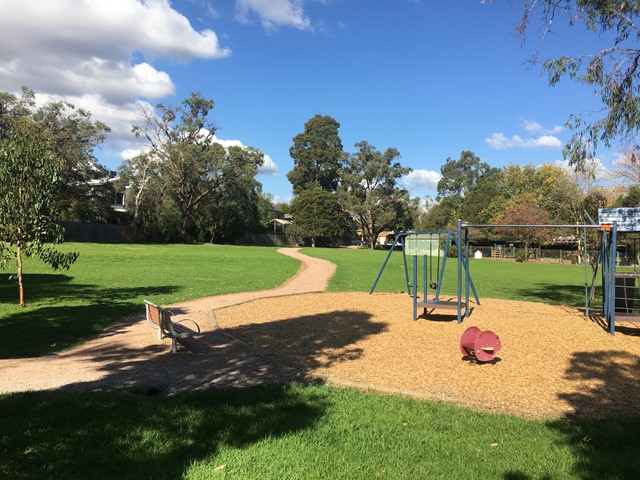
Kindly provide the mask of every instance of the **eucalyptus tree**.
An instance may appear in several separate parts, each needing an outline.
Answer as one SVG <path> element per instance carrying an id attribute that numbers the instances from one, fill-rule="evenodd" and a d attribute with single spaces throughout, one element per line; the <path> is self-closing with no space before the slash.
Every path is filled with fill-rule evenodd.
<path id="1" fill-rule="evenodd" d="M 102 144 L 110 130 L 108 126 L 101 122 L 92 120 L 90 112 L 76 107 L 68 101 L 58 100 L 41 105 L 37 105 L 35 92 L 25 86 L 19 96 L 6 92 L 0 92 L 0 139 L 10 133 L 12 122 L 17 118 L 26 117 L 43 126 L 49 133 L 52 148 L 57 159 L 61 162 L 58 189 L 53 195 L 62 218 L 79 221 L 106 220 L 111 216 L 110 206 L 113 202 L 112 191 L 107 184 L 98 185 L 91 180 L 106 179 L 109 174 L 106 168 L 99 164 L 94 154 L 95 148 Z"/>
<path id="2" fill-rule="evenodd" d="M 69 268 L 79 255 L 75 252 L 61 253 L 53 245 L 62 242 L 64 230 L 56 222 L 58 212 L 55 200 L 64 170 L 64 162 L 56 156 L 55 137 L 42 125 L 23 115 L 12 120 L 0 139 L 0 258 L 3 267 L 12 262 L 16 262 L 20 306 L 25 307 L 25 300 L 23 276 L 23 257 L 37 256 L 55 270 Z"/>
<path id="3" fill-rule="evenodd" d="M 347 213 L 343 211 L 339 203 L 337 194 L 322 189 L 318 186 L 305 189 L 292 199 L 291 210 L 294 222 L 289 229 L 289 233 L 297 240 L 310 239 L 312 247 L 316 246 L 317 237 L 344 237 L 350 233 L 352 222 Z"/>
<path id="4" fill-rule="evenodd" d="M 410 219 L 412 215 L 408 191 L 398 185 L 398 179 L 410 172 L 410 168 L 404 167 L 399 163 L 400 153 L 394 148 L 388 148 L 383 154 L 364 140 L 355 144 L 358 152 L 345 156 L 343 168 L 342 183 L 339 189 L 340 202 L 344 210 L 348 212 L 361 230 L 370 248 L 374 249 L 378 233 L 388 229 L 404 229 L 410 226 Z"/>
<path id="5" fill-rule="evenodd" d="M 337 189 L 340 179 L 340 167 L 344 152 L 340 137 L 338 132 L 340 125 L 336 120 L 329 116 L 316 115 L 307 121 L 304 126 L 304 131 L 293 138 L 293 144 L 290 148 L 290 155 L 294 161 L 294 168 L 286 175 L 292 185 L 294 194 L 298 194 L 308 188 L 312 188 L 317 185 L 323 190 L 333 192 Z"/>
<path id="6" fill-rule="evenodd" d="M 243 154 L 226 148 L 214 137 L 218 127 L 208 118 L 214 106 L 214 101 L 205 98 L 199 93 L 193 93 L 177 106 L 157 105 L 157 112 L 146 108 L 142 113 L 142 124 L 133 127 L 134 134 L 145 140 L 148 151 L 130 171 L 130 175 L 138 175 L 136 196 L 145 183 L 141 179 L 142 172 L 152 163 L 157 165 L 158 175 L 162 180 L 158 184 L 162 185 L 163 193 L 172 199 L 178 215 L 178 234 L 184 240 L 200 236 L 199 227 L 202 223 L 202 217 L 210 217 L 211 212 L 206 211 L 215 195 L 231 188 L 231 182 L 242 176 L 249 180 L 254 178 L 263 162 L 263 155 L 257 150 L 247 147 Z M 256 183 L 249 181 L 247 185 L 254 189 Z"/>
<path id="7" fill-rule="evenodd" d="M 552 38 L 556 26 L 562 22 L 580 32 L 589 31 L 609 43 L 598 49 L 577 55 L 564 55 L 544 61 L 543 70 L 548 76 L 551 85 L 556 85 L 564 78 L 569 78 L 592 87 L 599 96 L 602 103 L 602 116 L 593 120 L 581 112 L 572 115 L 566 124 L 576 131 L 564 148 L 564 154 L 572 166 L 581 167 L 588 158 L 593 158 L 600 142 L 608 147 L 618 141 L 632 149 L 637 149 L 637 138 L 640 122 L 640 0 L 537 0 L 522 2 L 522 18 L 517 30 L 523 35 L 527 32 L 532 21 L 540 20 L 543 25 L 543 38 Z"/>
<path id="8" fill-rule="evenodd" d="M 264 156 L 259 150 L 249 147 L 231 146 L 226 149 L 225 158 L 221 167 L 221 176 L 220 187 L 215 190 L 208 200 L 202 214 L 198 218 L 198 230 L 201 240 L 213 242 L 229 243 L 238 239 L 248 232 L 257 232 L 264 229 L 261 221 L 264 214 L 261 210 L 263 200 L 262 185 L 255 179 L 259 166 L 263 164 Z"/>

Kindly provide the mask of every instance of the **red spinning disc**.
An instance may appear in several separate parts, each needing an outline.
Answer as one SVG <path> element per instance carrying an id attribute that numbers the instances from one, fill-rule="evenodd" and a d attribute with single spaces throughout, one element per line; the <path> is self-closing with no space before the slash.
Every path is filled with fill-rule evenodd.
<path id="1" fill-rule="evenodd" d="M 501 342 L 498 336 L 491 331 L 483 331 L 477 338 L 475 342 L 475 352 L 477 360 L 481 362 L 487 362 L 494 359 L 501 348 Z"/>

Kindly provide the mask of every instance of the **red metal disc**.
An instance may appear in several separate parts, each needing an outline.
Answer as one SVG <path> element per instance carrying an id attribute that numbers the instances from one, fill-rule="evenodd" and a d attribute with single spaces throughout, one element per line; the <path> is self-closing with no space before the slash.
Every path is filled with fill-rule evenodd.
<path id="1" fill-rule="evenodd" d="M 501 348 L 501 342 L 498 336 L 491 331 L 483 331 L 477 338 L 475 342 L 476 359 L 481 362 L 487 362 L 494 359 Z"/>
<path id="2" fill-rule="evenodd" d="M 482 332 L 478 327 L 472 326 L 465 330 L 462 335 L 460 341 L 460 351 L 466 356 L 470 354 L 465 348 L 466 347 L 471 350 L 475 350 L 475 344 L 478 337 Z"/>

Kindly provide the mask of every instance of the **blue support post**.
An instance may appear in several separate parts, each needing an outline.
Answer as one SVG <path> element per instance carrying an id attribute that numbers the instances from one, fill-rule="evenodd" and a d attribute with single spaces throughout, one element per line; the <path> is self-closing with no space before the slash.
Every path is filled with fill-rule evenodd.
<path id="1" fill-rule="evenodd" d="M 428 286 L 427 265 L 427 255 L 423 255 L 423 298 L 422 296 L 423 302 L 427 301 Z M 426 313 L 426 308 L 424 308 L 423 313 Z"/>
<path id="2" fill-rule="evenodd" d="M 461 279 L 462 271 L 462 248 L 461 241 L 462 223 L 461 219 L 458 219 L 458 234 L 456 240 L 458 260 L 457 271 L 458 269 L 457 288 L 457 301 L 458 303 L 457 308 L 458 324 L 462 323 L 462 317 L 461 313 L 462 305 L 461 293 L 462 289 L 462 277 Z"/>
<path id="3" fill-rule="evenodd" d="M 600 280 L 602 284 L 602 314 L 609 325 L 609 305 L 607 301 L 609 295 L 607 278 L 608 280 L 609 262 L 609 237 L 604 229 L 601 234 L 600 244 L 600 248 L 602 259 L 602 272 L 600 272 Z"/>
<path id="4" fill-rule="evenodd" d="M 413 283 L 412 287 L 413 305 L 413 320 L 416 321 L 417 319 L 417 268 L 418 266 L 417 255 L 413 255 Z"/>
<path id="5" fill-rule="evenodd" d="M 610 300 L 610 321 L 609 326 L 611 335 L 615 335 L 615 273 L 616 269 L 617 239 L 617 226 L 616 222 L 613 222 L 611 233 L 610 262 L 610 271 L 609 275 L 610 287 L 609 286 Z"/>
<path id="6" fill-rule="evenodd" d="M 583 227 L 584 234 L 583 239 L 584 245 L 583 243 L 584 277 L 585 299 L 585 319 L 589 319 L 589 306 L 590 300 L 589 296 L 588 279 L 588 260 L 587 237 L 587 230 L 586 226 Z"/>
<path id="7" fill-rule="evenodd" d="M 406 235 L 404 235 L 401 240 L 402 250 L 403 260 L 405 272 L 406 284 L 408 294 L 411 294 L 409 287 L 410 283 L 409 279 L 408 266 L 407 262 L 405 245 L 406 243 Z"/>
<path id="8" fill-rule="evenodd" d="M 469 317 L 469 289 L 470 285 L 469 262 L 469 246 L 468 231 L 468 227 L 465 226 L 464 230 L 465 248 L 465 253 L 463 258 L 465 269 L 465 317 Z"/>
<path id="9" fill-rule="evenodd" d="M 384 270 L 397 243 L 401 236 L 397 236 L 393 243 L 391 248 L 388 253 L 379 272 L 369 293 L 370 294 L 372 294 Z M 404 252 L 404 248 L 403 246 L 403 250 Z M 406 261 L 405 264 L 406 266 Z"/>

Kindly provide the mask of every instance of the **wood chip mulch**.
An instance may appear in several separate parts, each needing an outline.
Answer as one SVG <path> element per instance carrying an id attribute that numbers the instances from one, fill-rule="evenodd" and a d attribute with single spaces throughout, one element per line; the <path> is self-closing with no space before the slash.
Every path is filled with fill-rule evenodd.
<path id="1" fill-rule="evenodd" d="M 218 325 L 226 334 L 242 342 L 258 354 L 296 373 L 298 378 L 324 380 L 334 384 L 347 385 L 453 403 L 486 411 L 513 414 L 534 418 L 552 418 L 567 417 L 596 418 L 611 415 L 640 415 L 640 324 L 620 323 L 615 337 L 608 334 L 600 318 L 585 319 L 583 312 L 574 308 L 535 303 L 489 299 L 481 299 L 481 305 L 472 305 L 471 316 L 458 325 L 454 310 L 437 310 L 427 319 L 412 320 L 411 298 L 407 294 L 316 293 L 258 300 L 216 311 Z M 493 363 L 475 364 L 464 359 L 458 344 L 462 333 L 470 325 L 495 332 L 501 339 L 502 349 Z"/>

